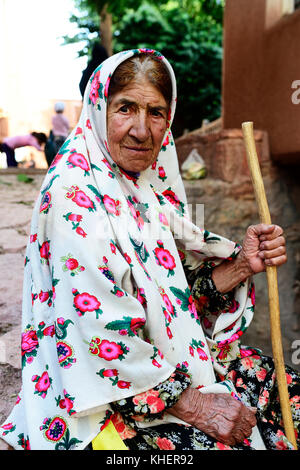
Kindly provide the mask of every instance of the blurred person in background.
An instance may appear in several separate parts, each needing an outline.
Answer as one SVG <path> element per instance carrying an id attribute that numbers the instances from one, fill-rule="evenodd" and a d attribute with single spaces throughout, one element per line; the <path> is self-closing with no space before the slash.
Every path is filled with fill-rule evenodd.
<path id="1" fill-rule="evenodd" d="M 65 141 L 70 131 L 70 124 L 68 118 L 64 114 L 65 106 L 63 102 L 57 102 L 54 107 L 55 113 L 52 117 L 52 128 L 49 135 L 45 149 L 45 154 L 48 166 L 50 166 L 55 156 Z"/>
<path id="2" fill-rule="evenodd" d="M 35 148 L 39 151 L 43 150 L 42 144 L 46 144 L 47 140 L 46 134 L 37 132 L 31 132 L 30 134 L 22 135 L 7 137 L 3 139 L 2 143 L 0 143 L 0 151 L 6 154 L 7 162 L 7 167 L 17 167 L 18 163 L 15 157 L 15 149 L 28 146 L 31 146 Z"/>

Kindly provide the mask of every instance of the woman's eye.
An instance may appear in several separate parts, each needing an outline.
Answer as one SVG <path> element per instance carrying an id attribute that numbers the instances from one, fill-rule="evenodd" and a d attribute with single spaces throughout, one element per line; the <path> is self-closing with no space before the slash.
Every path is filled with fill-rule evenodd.
<path id="1" fill-rule="evenodd" d="M 127 113 L 129 110 L 129 106 L 125 105 L 124 105 L 118 110 L 124 113 Z"/>
<path id="2" fill-rule="evenodd" d="M 164 117 L 162 113 L 159 111 L 154 109 L 154 110 L 151 111 L 151 114 L 155 117 Z"/>

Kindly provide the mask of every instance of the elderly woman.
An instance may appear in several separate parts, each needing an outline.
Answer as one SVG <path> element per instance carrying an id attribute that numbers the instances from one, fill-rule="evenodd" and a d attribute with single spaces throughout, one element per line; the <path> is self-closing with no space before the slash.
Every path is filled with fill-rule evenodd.
<path id="1" fill-rule="evenodd" d="M 241 345 L 240 338 L 252 320 L 254 305 L 253 275 L 264 270 L 266 265 L 280 265 L 286 261 L 285 241 L 280 227 L 260 225 L 248 227 L 242 246 L 195 226 L 190 220 L 170 127 L 175 112 L 176 86 L 172 68 L 164 57 L 152 50 L 132 50 L 110 57 L 95 70 L 86 89 L 80 121 L 59 152 L 48 172 L 35 207 L 26 257 L 24 289 L 22 335 L 22 391 L 11 414 L 2 426 L 2 438 L 16 449 L 119 449 L 142 450 L 165 449 L 292 449 L 283 431 L 272 360 L 261 355 L 259 351 Z M 299 405 L 299 376 L 288 368 L 289 389 L 294 415 Z M 295 426 L 299 426 L 299 417 L 295 417 Z"/>

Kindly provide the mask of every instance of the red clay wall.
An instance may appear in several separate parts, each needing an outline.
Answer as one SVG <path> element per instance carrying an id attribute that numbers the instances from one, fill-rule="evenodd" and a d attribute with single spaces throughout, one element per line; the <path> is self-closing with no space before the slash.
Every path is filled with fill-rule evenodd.
<path id="1" fill-rule="evenodd" d="M 223 100 L 223 122 L 224 128 L 240 128 L 242 121 L 253 121 L 255 128 L 267 131 L 269 137 L 270 151 L 273 159 L 283 163 L 300 163 L 300 104 L 293 104 L 292 95 L 297 91 L 291 87 L 294 80 L 300 80 L 300 10 L 289 15 L 281 16 L 279 6 L 281 0 L 231 0 L 226 0 L 224 27 Z"/>

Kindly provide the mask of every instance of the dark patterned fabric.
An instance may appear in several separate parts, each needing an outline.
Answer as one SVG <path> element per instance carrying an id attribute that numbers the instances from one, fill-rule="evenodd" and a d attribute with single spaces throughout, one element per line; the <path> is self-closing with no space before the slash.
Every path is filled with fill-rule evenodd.
<path id="1" fill-rule="evenodd" d="M 177 374 L 148 392 L 148 396 L 153 396 L 153 413 L 149 404 L 142 405 L 145 400 L 130 397 L 112 405 L 118 413 L 118 419 L 112 420 L 130 450 L 151 450 L 155 449 L 172 450 L 253 450 L 250 439 L 246 439 L 243 444 L 230 447 L 219 442 L 194 427 L 170 423 L 141 429 L 136 423 L 144 418 L 150 420 L 156 418 L 158 414 L 158 398 L 164 402 L 163 409 L 173 405 L 179 397 L 179 391 L 186 388 L 188 381 L 181 374 Z M 291 446 L 284 434 L 277 388 L 275 381 L 275 376 L 273 360 L 269 357 L 257 355 L 255 350 L 255 355 L 233 361 L 226 378 L 231 379 L 235 386 L 239 398 L 246 405 L 257 408 L 257 424 L 266 448 L 272 450 L 290 450 Z M 300 443 L 299 435 L 300 427 L 300 375 L 288 366 L 286 367 L 288 387 L 294 423 L 299 447 Z M 173 389 L 174 397 L 169 394 Z"/>

